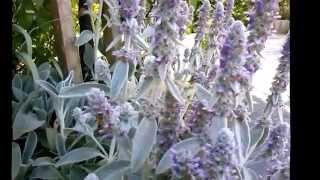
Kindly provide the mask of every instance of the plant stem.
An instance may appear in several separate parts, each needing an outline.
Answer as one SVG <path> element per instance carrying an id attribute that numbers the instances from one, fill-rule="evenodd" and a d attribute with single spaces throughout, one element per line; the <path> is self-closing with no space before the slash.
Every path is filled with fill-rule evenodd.
<path id="1" fill-rule="evenodd" d="M 105 150 L 104 148 L 98 141 L 94 136 L 94 135 L 89 136 L 92 138 L 99 148 L 103 153 L 105 156 L 105 158 L 108 158 L 108 154 Z"/>

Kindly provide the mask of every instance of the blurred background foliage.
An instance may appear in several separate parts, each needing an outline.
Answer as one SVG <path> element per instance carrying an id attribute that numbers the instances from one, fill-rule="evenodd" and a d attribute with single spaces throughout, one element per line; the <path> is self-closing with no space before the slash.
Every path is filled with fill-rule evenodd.
<path id="1" fill-rule="evenodd" d="M 280 0 L 279 5 L 279 13 L 281 17 L 281 19 L 285 20 L 289 20 L 290 18 L 290 0 Z"/>
<path id="2" fill-rule="evenodd" d="M 17 24 L 26 29 L 32 38 L 33 50 L 33 57 L 36 64 L 40 64 L 43 62 L 53 60 L 56 56 L 53 26 L 53 22 L 57 20 L 52 18 L 50 6 L 50 0 L 12 0 L 12 23 Z M 13 68 L 15 72 L 23 70 L 23 64 L 19 63 L 15 57 L 15 51 L 18 51 L 25 47 L 24 38 L 19 34 L 12 32 L 12 46 Z M 247 24 L 249 7 L 253 0 L 235 0 L 235 5 L 233 15 L 236 20 L 240 20 Z M 195 24 L 198 18 L 198 9 L 201 5 L 201 0 L 188 0 L 189 4 L 194 8 L 193 21 L 188 25 L 187 33 L 193 33 Z M 282 19 L 289 19 L 290 13 L 289 0 L 279 0 L 279 13 Z M 72 6 L 73 25 L 75 33 L 79 35 L 78 10 L 78 0 L 71 0 Z M 154 3 L 154 0 L 146 0 L 147 13 Z M 95 13 L 99 9 L 96 0 L 92 7 L 92 11 Z M 210 0 L 212 7 L 214 8 L 216 0 Z"/>

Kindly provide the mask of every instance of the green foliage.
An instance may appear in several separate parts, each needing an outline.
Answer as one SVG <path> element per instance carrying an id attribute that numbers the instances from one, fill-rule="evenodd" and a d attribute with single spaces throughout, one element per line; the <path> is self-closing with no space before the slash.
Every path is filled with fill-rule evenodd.
<path id="1" fill-rule="evenodd" d="M 253 7 L 251 6 L 250 5 L 250 0 L 235 0 L 234 4 L 233 15 L 233 16 L 235 20 L 239 20 L 243 22 L 246 26 L 247 24 L 249 19 L 248 18 L 249 7 Z"/>
<path id="2" fill-rule="evenodd" d="M 281 18 L 281 19 L 286 20 L 288 20 L 290 17 L 290 0 L 281 0 L 279 3 L 279 11 Z"/>
<path id="3" fill-rule="evenodd" d="M 13 4 L 12 8 L 13 12 L 12 23 L 17 24 L 23 28 L 29 33 L 32 38 L 32 42 L 34 51 L 33 53 L 37 64 L 47 61 L 55 56 L 54 44 L 53 21 L 52 17 L 50 13 L 50 0 L 13 0 Z M 12 35 L 13 40 L 12 53 L 16 50 L 21 50 L 25 43 L 24 38 L 20 34 L 14 33 Z M 15 58 L 13 63 L 16 65 L 19 62 Z"/>

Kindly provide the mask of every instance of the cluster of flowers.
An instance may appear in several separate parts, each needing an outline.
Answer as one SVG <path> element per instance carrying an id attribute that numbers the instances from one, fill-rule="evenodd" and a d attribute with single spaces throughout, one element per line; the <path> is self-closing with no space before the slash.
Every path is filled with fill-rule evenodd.
<path id="1" fill-rule="evenodd" d="M 172 154 L 172 162 L 173 160 L 172 171 L 174 176 L 179 178 L 186 177 L 192 177 L 196 179 L 203 180 L 215 179 L 229 176 L 232 172 L 235 162 L 234 156 L 235 144 L 233 133 L 227 128 L 225 128 L 220 130 L 217 141 L 215 145 L 207 142 L 203 145 L 200 151 L 196 155 L 192 156 L 188 150 L 177 152 L 173 149 L 171 150 Z"/>
<path id="2" fill-rule="evenodd" d="M 138 123 L 133 121 L 128 122 L 128 120 L 122 121 L 122 119 L 128 119 L 128 117 L 132 117 L 136 115 L 135 111 L 131 104 L 126 103 L 119 105 L 115 103 L 108 100 L 105 94 L 105 92 L 97 88 L 93 88 L 88 92 L 87 99 L 87 105 L 82 109 L 77 106 L 74 110 L 73 115 L 77 120 L 83 124 L 87 124 L 91 121 L 97 121 L 100 126 L 102 127 L 98 127 L 99 131 L 103 136 L 107 138 L 111 138 L 115 134 L 121 135 L 122 134 L 128 134 L 131 127 L 133 127 Z"/>
<path id="3" fill-rule="evenodd" d="M 186 2 L 182 0 L 159 0 L 156 5 L 152 12 L 152 14 L 156 21 L 154 27 L 154 35 L 151 42 L 152 55 L 156 57 L 155 61 L 160 64 L 167 64 L 172 62 L 171 58 L 176 56 L 176 41 L 177 41 L 176 37 L 181 37 L 178 39 L 181 39 L 186 27 L 189 17 L 189 11 L 188 6 Z"/>
<path id="4" fill-rule="evenodd" d="M 247 59 L 245 67 L 252 73 L 255 73 L 260 67 L 260 59 L 259 55 L 264 47 L 266 41 L 271 32 L 271 28 L 274 17 L 276 14 L 278 5 L 277 4 L 277 0 L 259 0 L 255 1 L 255 7 L 253 10 L 250 15 L 248 27 L 249 34 L 248 39 L 247 55 L 246 59 Z"/>

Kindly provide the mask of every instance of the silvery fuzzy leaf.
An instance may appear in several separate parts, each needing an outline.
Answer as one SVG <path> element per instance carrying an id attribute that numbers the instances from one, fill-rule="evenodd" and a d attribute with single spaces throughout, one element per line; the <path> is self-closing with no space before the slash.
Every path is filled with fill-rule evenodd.
<path id="1" fill-rule="evenodd" d="M 30 71 L 31 71 L 34 82 L 35 81 L 40 79 L 37 67 L 36 66 L 32 59 L 31 55 L 29 54 L 27 54 L 23 52 L 17 52 L 17 55 L 19 59 L 23 60 L 23 61 L 27 66 Z"/>
<path id="2" fill-rule="evenodd" d="M 66 153 L 65 140 L 60 133 L 57 133 L 56 136 L 56 149 L 58 153 L 59 157 L 61 157 L 65 155 Z"/>
<path id="3" fill-rule="evenodd" d="M 255 161 L 251 161 L 245 164 L 245 167 L 254 171 L 257 176 L 267 177 L 266 176 L 266 167 L 268 167 L 268 161 L 267 161 L 263 159 L 264 160 Z"/>
<path id="4" fill-rule="evenodd" d="M 137 44 L 138 45 L 142 48 L 148 51 L 150 46 L 149 45 L 140 35 L 136 34 L 135 34 L 133 39 Z"/>
<path id="5" fill-rule="evenodd" d="M 20 102 L 27 98 L 28 94 L 23 91 L 22 90 L 15 87 L 12 87 L 12 91 L 13 95 L 18 101 L 19 102 Z"/>
<path id="6" fill-rule="evenodd" d="M 146 38 L 151 37 L 154 33 L 155 31 L 153 27 L 151 26 L 147 26 L 144 30 L 142 34 L 142 37 Z"/>
<path id="7" fill-rule="evenodd" d="M 37 115 L 39 119 L 47 120 L 48 112 L 44 109 L 37 108 L 40 106 L 37 107 L 33 107 L 33 110 Z"/>
<path id="8" fill-rule="evenodd" d="M 179 89 L 173 81 L 174 80 L 171 80 L 168 76 L 165 81 L 164 81 L 166 85 L 166 86 L 173 97 L 175 97 L 175 98 L 180 104 L 184 104 L 184 100 Z"/>
<path id="9" fill-rule="evenodd" d="M 199 99 L 203 105 L 207 107 L 207 108 L 211 108 L 218 100 L 219 99 L 215 96 L 216 95 L 212 93 L 207 90 L 201 85 L 197 83 L 195 86 L 196 86 L 196 94 Z"/>
<path id="10" fill-rule="evenodd" d="M 253 170 L 249 168 L 244 167 L 242 168 L 243 176 L 244 180 L 259 180 L 259 178 L 257 174 Z"/>
<path id="11" fill-rule="evenodd" d="M 130 161 L 120 160 L 116 161 L 109 163 L 102 166 L 93 172 L 99 177 L 99 180 L 114 180 L 120 178 L 128 172 L 129 172 L 130 168 Z"/>
<path id="12" fill-rule="evenodd" d="M 33 170 L 30 176 L 30 178 L 35 179 L 46 179 L 44 180 L 51 179 L 63 179 L 62 175 L 60 173 L 57 169 L 52 166 L 40 166 L 33 169 Z"/>
<path id="13" fill-rule="evenodd" d="M 13 24 L 13 29 L 18 32 L 22 34 L 24 37 L 26 41 L 27 52 L 32 58 L 32 40 L 30 36 L 27 31 L 20 26 L 16 24 Z"/>
<path id="14" fill-rule="evenodd" d="M 73 130 L 84 134 L 90 136 L 92 136 L 94 132 L 94 130 L 89 124 L 78 121 L 77 121 L 76 125 L 72 128 Z"/>
<path id="15" fill-rule="evenodd" d="M 277 109 L 279 120 L 281 122 L 283 122 L 284 121 L 283 116 L 283 108 L 278 106 Z"/>
<path id="16" fill-rule="evenodd" d="M 83 60 L 85 64 L 90 70 L 91 72 L 95 71 L 93 70 L 94 66 L 93 68 L 95 62 L 94 55 L 94 50 L 92 46 L 88 43 L 87 44 L 86 42 L 83 56 Z"/>
<path id="17" fill-rule="evenodd" d="M 88 160 L 94 158 L 101 156 L 99 157 L 104 157 L 104 155 L 103 155 L 97 150 L 94 148 L 83 147 L 72 150 L 59 159 L 55 166 L 57 167 L 65 165 L 72 164 Z"/>
<path id="18" fill-rule="evenodd" d="M 183 140 L 180 142 L 172 146 L 170 149 L 173 149 L 178 152 L 181 151 L 186 150 L 190 151 L 190 152 L 192 156 L 196 154 L 200 151 L 201 147 L 201 139 L 196 137 L 191 137 L 193 138 L 190 138 Z M 156 174 L 161 174 L 167 171 L 171 166 L 172 165 L 171 152 L 169 149 L 162 157 L 156 169 Z"/>
<path id="19" fill-rule="evenodd" d="M 96 80 L 100 80 L 104 81 L 109 87 L 111 84 L 111 73 L 110 71 L 108 62 L 103 60 L 99 58 L 99 59 L 96 60 L 95 65 L 95 78 Z"/>
<path id="20" fill-rule="evenodd" d="M 32 131 L 38 128 L 44 124 L 46 122 L 44 121 L 40 121 L 36 115 L 32 113 L 20 112 L 18 112 L 15 118 L 13 125 L 13 139 L 15 140 L 25 133 Z"/>
<path id="21" fill-rule="evenodd" d="M 119 35 L 115 37 L 114 37 L 113 41 L 109 43 L 108 47 L 105 49 L 105 52 L 109 51 L 109 50 L 115 46 L 121 39 L 121 36 Z"/>
<path id="22" fill-rule="evenodd" d="M 38 67 L 38 69 L 40 79 L 45 80 L 47 80 L 49 78 L 51 71 L 51 65 L 47 62 L 43 63 Z"/>
<path id="23" fill-rule="evenodd" d="M 49 148 L 53 151 L 56 151 L 56 138 L 58 133 L 56 129 L 52 128 L 46 128 L 46 136 Z"/>
<path id="24" fill-rule="evenodd" d="M 166 81 L 165 80 L 167 76 L 167 72 L 168 68 L 167 70 L 167 64 L 161 63 L 163 64 L 158 65 L 157 68 L 159 75 L 159 76 L 162 81 Z"/>
<path id="25" fill-rule="evenodd" d="M 249 150 L 250 144 L 250 129 L 246 120 L 241 121 L 235 120 L 233 126 L 234 124 L 234 130 L 235 138 L 239 148 L 238 150 L 239 152 L 239 157 L 240 163 L 241 165 L 245 163 L 244 161 L 247 154 Z"/>
<path id="26" fill-rule="evenodd" d="M 59 96 L 61 98 L 74 98 L 87 96 L 87 93 L 93 88 L 97 88 L 107 93 L 109 90 L 109 89 L 106 85 L 97 83 L 95 82 L 85 82 L 83 83 L 74 85 L 74 86 L 69 87 L 65 87 L 61 88 L 61 90 Z"/>
<path id="27" fill-rule="evenodd" d="M 118 154 L 119 160 L 126 160 L 130 161 L 131 156 L 131 152 L 130 151 L 132 148 L 130 141 L 130 139 L 129 138 L 124 136 L 122 137 L 117 136 L 119 137 L 117 137 L 118 149 L 119 153 Z"/>
<path id="28" fill-rule="evenodd" d="M 62 70 L 60 66 L 57 62 L 58 61 L 54 60 L 52 62 L 56 70 L 56 71 L 58 74 L 61 80 L 63 79 L 63 75 Z"/>
<path id="29" fill-rule="evenodd" d="M 38 140 L 37 135 L 35 132 L 31 131 L 29 134 L 25 143 L 25 145 L 22 156 L 22 161 L 24 164 L 28 164 L 29 162 L 32 158 L 32 156 L 37 145 Z"/>
<path id="30" fill-rule="evenodd" d="M 79 46 L 78 47 L 83 45 L 90 41 L 92 38 L 93 40 L 94 34 L 92 31 L 88 30 L 83 30 L 80 34 L 80 36 L 76 38 L 75 42 L 74 43 L 75 46 Z"/>
<path id="31" fill-rule="evenodd" d="M 153 88 L 154 90 L 154 87 L 158 86 L 160 82 L 160 79 L 158 78 L 146 77 L 142 79 L 141 78 L 139 82 L 140 84 L 138 86 L 137 98 L 141 98 L 142 97 L 146 94 L 148 94 Z"/>
<path id="32" fill-rule="evenodd" d="M 241 88 L 240 90 L 241 86 L 239 82 L 237 81 L 233 82 L 230 84 L 230 85 L 232 89 L 235 94 L 239 94 L 241 90 Z"/>
<path id="33" fill-rule="evenodd" d="M 152 149 L 156 141 L 157 130 L 158 128 L 156 120 L 152 119 L 148 119 L 144 118 L 140 123 L 137 128 L 137 130 L 132 141 L 133 142 L 132 151 L 131 162 L 130 167 L 131 165 L 132 172 L 136 172 L 143 166 L 145 161 L 147 160 Z"/>
<path id="34" fill-rule="evenodd" d="M 115 63 L 115 68 L 112 76 L 111 85 L 110 96 L 113 98 L 117 98 L 120 94 L 121 91 L 124 87 L 127 82 L 128 78 L 129 64 L 128 62 L 122 61 L 120 60 Z"/>
<path id="35" fill-rule="evenodd" d="M 272 94 L 271 98 L 272 96 L 272 102 L 273 106 L 276 106 L 278 103 L 279 97 L 280 96 L 276 94 Z"/>
<path id="36" fill-rule="evenodd" d="M 271 176 L 271 180 L 289 180 L 290 178 L 286 176 L 280 171 L 277 172 Z"/>
<path id="37" fill-rule="evenodd" d="M 34 82 L 36 82 L 36 84 L 37 84 L 52 96 L 54 97 L 58 96 L 58 92 L 54 86 L 46 81 L 42 80 L 38 80 Z"/>
<path id="38" fill-rule="evenodd" d="M 22 89 L 23 87 L 23 82 L 22 75 L 20 74 L 15 74 L 13 79 L 12 80 L 12 87 L 19 88 L 17 89 Z"/>
<path id="39" fill-rule="evenodd" d="M 272 102 L 268 101 L 266 106 L 264 110 L 264 115 L 268 120 L 269 118 L 272 114 L 273 107 L 272 106 Z"/>
<path id="40" fill-rule="evenodd" d="M 57 91 L 60 93 L 62 88 L 72 86 L 72 82 L 74 77 L 74 72 L 75 71 L 71 70 L 66 79 L 58 83 L 56 86 Z"/>
<path id="41" fill-rule="evenodd" d="M 226 127 L 226 122 L 227 122 L 225 117 L 214 117 L 212 120 L 212 121 L 208 129 L 207 130 L 212 143 L 213 144 L 215 144 L 218 138 L 219 131 L 223 128 Z"/>
<path id="42" fill-rule="evenodd" d="M 45 166 L 54 165 L 54 160 L 50 157 L 40 157 L 38 158 L 32 162 L 32 166 Z"/>
<path id="43" fill-rule="evenodd" d="M 253 103 L 252 96 L 248 90 L 245 94 L 248 104 L 249 108 L 249 112 L 251 112 L 252 113 L 254 109 L 253 108 Z"/>
<path id="44" fill-rule="evenodd" d="M 248 159 L 250 155 L 255 149 L 261 140 L 263 136 L 265 129 L 266 128 L 261 127 L 257 126 L 259 127 L 255 127 L 251 128 L 250 133 L 251 141 L 250 146 L 247 157 Z"/>
<path id="45" fill-rule="evenodd" d="M 21 152 L 20 148 L 18 144 L 14 142 L 12 142 L 12 162 L 11 160 L 12 164 L 11 169 L 12 178 L 14 178 L 18 175 L 20 167 L 21 161 Z"/>

